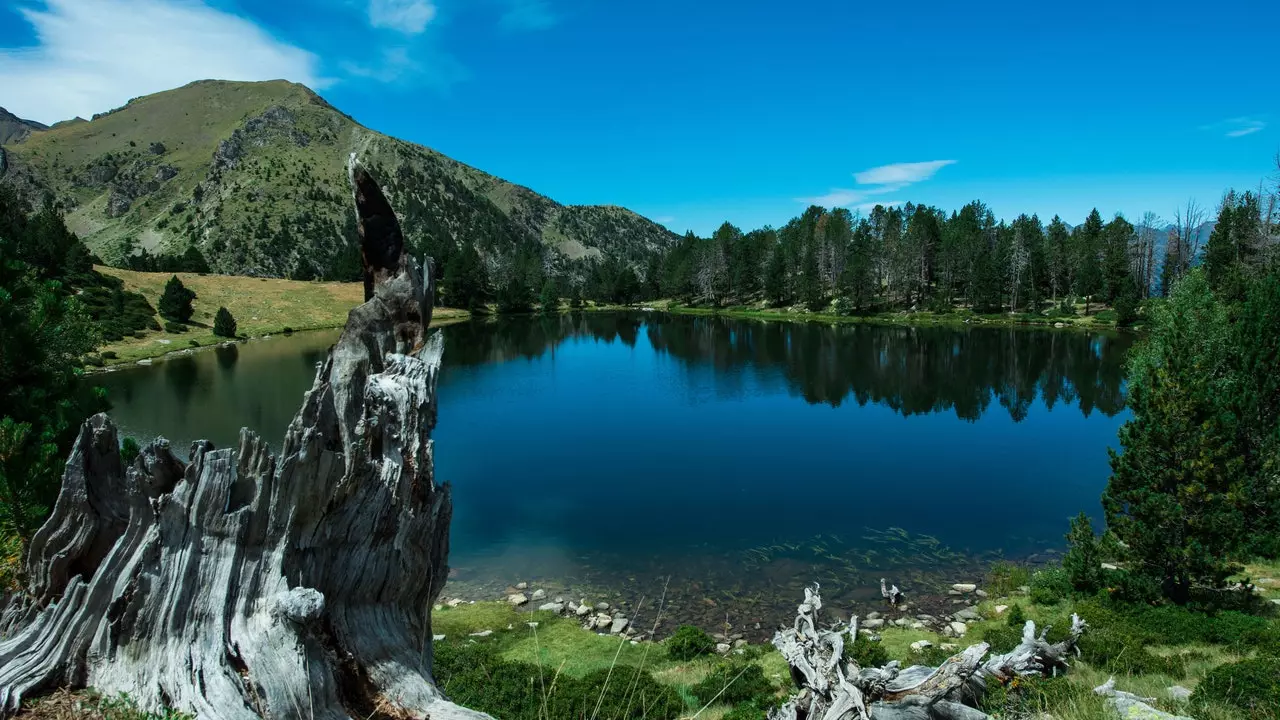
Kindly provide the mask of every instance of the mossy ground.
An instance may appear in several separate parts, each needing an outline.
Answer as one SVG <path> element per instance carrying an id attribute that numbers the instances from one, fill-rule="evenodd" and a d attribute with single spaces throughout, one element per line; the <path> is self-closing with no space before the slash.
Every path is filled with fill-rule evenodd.
<path id="1" fill-rule="evenodd" d="M 102 346 L 98 352 L 115 353 L 116 357 L 103 360 L 106 365 L 130 362 L 192 347 L 192 341 L 203 347 L 227 341 L 212 332 L 214 316 L 219 307 L 226 307 L 236 320 L 238 333 L 250 337 L 278 334 L 289 328 L 296 331 L 340 327 L 345 323 L 349 311 L 364 301 L 362 283 L 312 282 L 219 275 L 176 274 L 185 286 L 198 293 L 194 305 L 195 313 L 185 333 L 147 332 L 143 338 L 128 338 Z M 155 305 L 172 273 L 148 273 L 98 266 L 99 272 L 122 279 L 126 290 L 140 293 Z M 466 311 L 437 307 L 433 314 L 433 326 L 464 320 L 470 315 Z"/>

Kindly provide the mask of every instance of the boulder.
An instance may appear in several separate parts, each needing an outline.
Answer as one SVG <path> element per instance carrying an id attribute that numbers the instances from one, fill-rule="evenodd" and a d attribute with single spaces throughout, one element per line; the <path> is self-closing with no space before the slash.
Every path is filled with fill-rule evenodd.
<path id="1" fill-rule="evenodd" d="M 515 589 L 520 590 L 524 590 L 528 588 L 528 582 L 520 582 L 515 585 Z"/>
<path id="2" fill-rule="evenodd" d="M 599 612 L 607 612 L 610 608 L 610 604 L 606 602 L 599 602 L 595 604 L 594 609 Z"/>
<path id="3" fill-rule="evenodd" d="M 528 597 L 522 593 L 516 593 L 518 594 L 511 595 L 507 597 L 507 601 L 514 606 L 521 606 L 529 602 Z"/>
<path id="4" fill-rule="evenodd" d="M 723 655 L 727 654 L 731 651 L 732 647 L 729 643 L 719 643 L 714 647 L 717 654 Z"/>
<path id="5" fill-rule="evenodd" d="M 921 653 L 926 649 L 932 647 L 934 644 L 927 640 L 919 640 L 911 643 L 910 647 L 913 652 Z"/>
<path id="6" fill-rule="evenodd" d="M 981 615 L 978 612 L 971 608 L 964 608 L 953 615 L 954 620 L 965 622 L 976 622 L 983 619 Z"/>
<path id="7" fill-rule="evenodd" d="M 574 613 L 579 617 L 584 617 L 590 614 L 592 611 L 591 607 L 584 604 L 577 607 Z"/>
<path id="8" fill-rule="evenodd" d="M 546 594 L 545 590 L 541 589 L 537 589 L 532 593 L 531 598 L 534 601 L 538 601 L 546 599 Z"/>
<path id="9" fill-rule="evenodd" d="M 947 628 L 954 637 L 963 637 L 967 632 L 967 626 L 964 622 L 958 621 L 953 621 L 947 625 Z"/>
<path id="10" fill-rule="evenodd" d="M 541 611 L 552 612 L 558 614 L 564 611 L 564 605 L 560 603 L 546 603 L 537 608 Z"/>
<path id="11" fill-rule="evenodd" d="M 613 619 L 610 629 L 611 634 L 618 634 L 623 632 L 628 627 L 630 620 L 624 617 L 619 617 Z"/>
<path id="12" fill-rule="evenodd" d="M 997 605 L 993 608 L 996 615 L 1001 615 L 1008 610 L 1009 606 L 1007 605 Z"/>
<path id="13" fill-rule="evenodd" d="M 961 594 L 973 593 L 977 590 L 977 586 L 975 584 L 963 583 L 952 584 L 951 588 Z"/>
<path id="14" fill-rule="evenodd" d="M 613 622 L 613 618 L 607 615 L 602 614 L 596 616 L 593 621 L 593 627 L 598 630 L 602 630 L 611 626 Z"/>
<path id="15" fill-rule="evenodd" d="M 878 629 L 883 627 L 886 622 L 882 619 L 877 618 L 875 619 L 871 619 L 865 620 L 860 623 L 860 627 L 867 629 Z"/>
<path id="16" fill-rule="evenodd" d="M 1184 716 L 1174 715 L 1157 709 L 1148 704 L 1149 698 L 1143 698 L 1128 692 L 1115 690 L 1115 677 L 1111 677 L 1104 685 L 1094 688 L 1094 693 L 1108 698 L 1111 704 L 1121 718 L 1136 720 L 1193 720 Z"/>

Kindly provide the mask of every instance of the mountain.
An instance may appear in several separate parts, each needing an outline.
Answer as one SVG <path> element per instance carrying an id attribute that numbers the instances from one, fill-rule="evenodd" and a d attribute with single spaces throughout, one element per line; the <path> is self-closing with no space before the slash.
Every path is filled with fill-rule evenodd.
<path id="1" fill-rule="evenodd" d="M 642 274 L 652 256 L 679 238 L 665 228 L 622 207 L 562 205 L 531 190 L 490 175 L 429 149 L 366 129 L 305 86 L 282 81 L 256 82 L 200 81 L 172 90 L 134 99 L 122 107 L 92 117 L 38 129 L 12 142 L 5 140 L 8 168 L 3 177 L 34 199 L 51 192 L 65 209 L 68 225 L 105 261 L 118 264 L 138 252 L 177 256 L 196 247 L 216 272 L 298 278 L 347 278 L 360 265 L 345 164 L 353 151 L 376 173 L 402 221 L 411 250 L 446 263 L 467 244 L 476 246 L 493 272 L 501 273 L 517 255 L 537 251 L 546 267 L 559 274 L 585 273 L 583 260 L 610 258 L 630 264 Z"/>
<path id="2" fill-rule="evenodd" d="M 33 131 L 46 130 L 47 126 L 37 122 L 19 118 L 0 106 L 0 145 L 21 141 Z"/>

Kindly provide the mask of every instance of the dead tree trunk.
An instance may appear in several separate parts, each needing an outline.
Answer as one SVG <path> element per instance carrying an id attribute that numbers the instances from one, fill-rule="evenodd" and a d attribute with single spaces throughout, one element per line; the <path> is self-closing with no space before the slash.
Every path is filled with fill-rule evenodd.
<path id="1" fill-rule="evenodd" d="M 130 467 L 122 466 L 115 425 L 103 414 L 86 422 L 73 449 L 53 515 L 31 541 L 27 560 L 28 588 L 6 606 L 0 626 L 0 716 L 16 711 L 26 695 L 60 686 L 90 686 L 108 693 L 127 692 L 144 708 L 176 707 L 207 720 L 394 718 L 485 718 L 447 701 L 432 683 L 430 608 L 445 582 L 451 508 L 449 487 L 434 484 L 431 433 L 436 420 L 436 383 L 443 346 L 439 334 L 427 336 L 432 311 L 431 274 L 404 253 L 399 226 L 374 179 L 353 159 L 350 167 L 365 263 L 366 302 L 350 312 L 344 331 L 320 368 L 276 458 L 256 433 L 242 429 L 237 448 L 216 449 L 208 442 L 195 442 L 184 464 L 161 438 L 149 444 Z"/>
<path id="2" fill-rule="evenodd" d="M 1056 673 L 1067 668 L 1067 659 L 1084 628 L 1084 622 L 1074 616 L 1071 637 L 1059 644 L 1046 643 L 1044 633 L 1036 636 L 1034 622 L 1027 622 L 1021 644 L 1010 653 L 983 660 L 990 647 L 982 642 L 948 659 L 940 667 L 914 666 L 902 669 L 896 660 L 881 668 L 861 668 L 854 659 L 844 657 L 846 641 L 851 647 L 858 635 L 858 618 L 854 615 L 849 626 L 820 630 L 821 597 L 816 587 L 805 589 L 805 601 L 799 606 L 794 626 L 777 633 L 772 641 L 790 665 L 792 677 L 799 689 L 785 704 L 770 713 L 770 720 L 989 720 L 989 715 L 966 704 L 980 697 L 989 682 L 1007 682 L 1020 675 Z"/>

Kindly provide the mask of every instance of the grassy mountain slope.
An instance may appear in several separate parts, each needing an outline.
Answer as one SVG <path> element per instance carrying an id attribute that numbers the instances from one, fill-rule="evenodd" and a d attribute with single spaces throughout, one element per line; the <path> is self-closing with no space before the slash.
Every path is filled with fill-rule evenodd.
<path id="1" fill-rule="evenodd" d="M 550 265 L 568 272 L 573 260 L 614 255 L 641 267 L 650 255 L 676 240 L 672 232 L 620 207 L 566 206 L 430 150 L 365 129 L 304 86 L 281 81 L 255 83 L 200 81 L 177 89 L 135 99 L 90 121 L 61 124 L 6 145 L 8 167 L 5 177 L 34 195 L 51 191 L 67 209 L 68 224 L 105 260 L 114 264 L 144 248 L 152 254 L 178 255 L 195 245 L 218 272 L 261 276 L 350 279 L 359 265 L 345 173 L 345 161 L 353 151 L 377 171 L 403 222 L 411 248 L 446 262 L 465 244 L 474 244 L 496 269 L 528 243 L 547 246 Z"/>
<path id="2" fill-rule="evenodd" d="M 0 107 L 0 146 L 21 140 L 34 131 L 47 129 L 44 124 L 20 118 Z"/>

